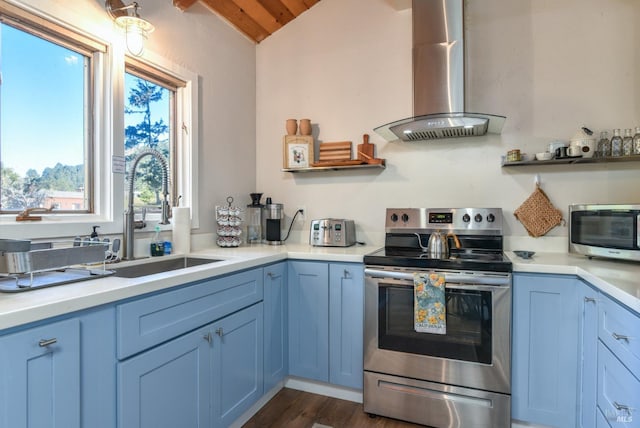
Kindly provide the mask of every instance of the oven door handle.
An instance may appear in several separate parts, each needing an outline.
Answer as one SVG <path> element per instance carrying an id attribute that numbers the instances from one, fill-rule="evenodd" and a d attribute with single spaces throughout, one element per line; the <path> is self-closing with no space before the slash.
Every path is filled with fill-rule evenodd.
<path id="1" fill-rule="evenodd" d="M 455 273 L 448 272 L 444 273 L 445 283 L 461 283 L 496 286 L 508 286 L 511 282 L 511 276 L 508 274 L 500 275 Z M 383 278 L 413 281 L 413 273 L 405 272 L 391 271 L 365 268 L 365 276 L 376 278 Z"/>

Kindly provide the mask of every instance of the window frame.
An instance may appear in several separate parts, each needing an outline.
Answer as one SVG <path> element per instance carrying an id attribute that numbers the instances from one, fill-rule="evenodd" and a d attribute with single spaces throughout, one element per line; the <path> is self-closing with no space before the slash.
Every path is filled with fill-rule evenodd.
<path id="1" fill-rule="evenodd" d="M 94 192 L 93 213 L 72 213 L 42 214 L 42 221 L 32 222 L 16 222 L 14 214 L 0 214 L 0 226 L 3 230 L 2 237 L 12 239 L 65 239 L 89 234 L 93 225 L 100 226 L 100 235 L 122 235 L 124 210 L 124 184 L 122 162 L 124 158 L 124 131 L 124 90 L 124 77 L 126 49 L 120 30 L 111 22 L 106 26 L 95 26 L 96 22 L 78 12 L 53 5 L 48 9 L 55 17 L 27 5 L 16 6 L 4 0 L 0 0 L 0 12 L 6 15 L 16 15 L 22 22 L 39 29 L 61 33 L 104 46 L 104 50 L 95 54 L 92 96 L 95 104 L 90 112 L 94 124 L 90 131 L 94 140 L 92 185 Z M 181 195 L 180 206 L 190 206 L 192 214 L 192 228 L 199 228 L 198 203 L 198 162 L 198 75 L 146 49 L 139 61 L 170 74 L 185 82 L 185 86 L 176 93 L 176 136 L 178 163 L 174 178 L 177 194 Z M 147 222 L 147 228 L 135 232 L 152 232 L 155 226 L 154 222 Z M 171 224 L 160 228 L 169 229 Z"/>

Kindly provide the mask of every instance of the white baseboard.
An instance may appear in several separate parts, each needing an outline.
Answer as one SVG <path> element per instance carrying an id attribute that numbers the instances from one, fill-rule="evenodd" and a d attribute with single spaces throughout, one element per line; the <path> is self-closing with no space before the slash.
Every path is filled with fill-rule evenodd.
<path id="1" fill-rule="evenodd" d="M 326 383 L 293 377 L 288 377 L 285 382 L 284 386 L 289 388 L 317 394 L 358 403 L 363 403 L 363 392 L 360 390 L 332 385 Z"/>

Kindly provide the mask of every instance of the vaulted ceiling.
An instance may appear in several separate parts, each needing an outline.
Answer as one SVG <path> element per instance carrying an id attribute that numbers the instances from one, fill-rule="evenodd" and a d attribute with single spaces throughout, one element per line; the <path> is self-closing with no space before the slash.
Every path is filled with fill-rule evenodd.
<path id="1" fill-rule="evenodd" d="M 184 11 L 199 1 L 214 13 L 225 19 L 248 37 L 258 43 L 281 28 L 320 1 L 321 0 L 173 0 L 173 5 Z"/>

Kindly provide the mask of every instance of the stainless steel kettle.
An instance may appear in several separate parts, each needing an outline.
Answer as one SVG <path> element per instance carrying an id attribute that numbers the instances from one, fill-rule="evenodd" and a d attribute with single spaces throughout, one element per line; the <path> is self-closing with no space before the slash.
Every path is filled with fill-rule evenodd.
<path id="1" fill-rule="evenodd" d="M 448 238 L 451 237 L 454 239 L 455 246 L 459 249 L 461 245 L 459 240 L 457 236 L 452 232 L 445 234 L 439 230 L 435 230 L 430 236 L 428 241 L 427 250 L 429 258 L 441 259 L 449 257 L 449 251 Z"/>

